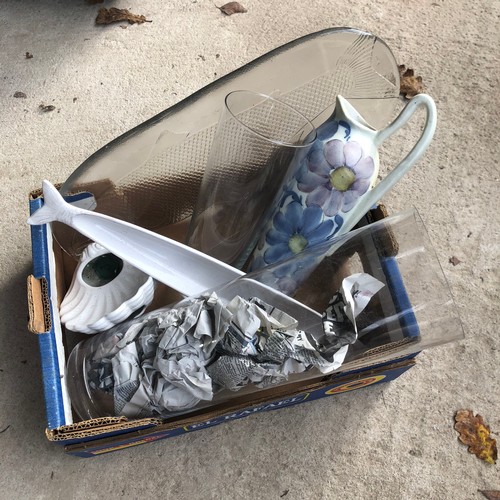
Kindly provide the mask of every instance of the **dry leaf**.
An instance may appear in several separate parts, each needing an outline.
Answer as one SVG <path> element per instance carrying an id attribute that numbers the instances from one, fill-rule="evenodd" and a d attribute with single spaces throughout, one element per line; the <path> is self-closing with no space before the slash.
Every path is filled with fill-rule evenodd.
<path id="1" fill-rule="evenodd" d="M 137 15 L 132 13 L 126 9 L 119 9 L 114 7 L 108 8 L 100 8 L 96 20 L 96 24 L 109 24 L 122 21 L 127 21 L 131 24 L 137 23 L 141 24 L 145 22 L 151 22 L 142 15 Z"/>
<path id="2" fill-rule="evenodd" d="M 229 16 L 236 13 L 246 13 L 247 9 L 240 4 L 239 2 L 234 1 L 225 4 L 221 7 L 218 7 L 221 12 L 228 16 Z"/>
<path id="3" fill-rule="evenodd" d="M 43 112 L 49 112 L 55 110 L 55 106 L 51 105 L 48 105 L 40 104 L 39 109 Z"/>
<path id="4" fill-rule="evenodd" d="M 27 98 L 27 96 L 24 92 L 18 91 L 16 91 L 13 96 L 13 97 L 18 98 Z"/>
<path id="5" fill-rule="evenodd" d="M 482 417 L 478 414 L 474 416 L 472 410 L 458 410 L 455 416 L 455 429 L 459 434 L 458 440 L 469 446 L 468 451 L 474 454 L 479 458 L 491 464 L 496 464 L 497 452 L 496 440 L 490 437 L 490 431 L 489 427 L 484 421 Z"/>
<path id="6" fill-rule="evenodd" d="M 414 74 L 414 70 L 406 67 L 405 65 L 399 65 L 400 83 L 400 93 L 409 99 L 420 93 L 424 92 L 425 89 L 422 81 L 422 77 L 419 76 L 415 77 Z"/>
<path id="7" fill-rule="evenodd" d="M 457 258 L 456 256 L 453 256 L 449 258 L 449 263 L 450 263 L 454 266 L 455 266 L 461 263 L 462 261 Z"/>
<path id="8" fill-rule="evenodd" d="M 481 493 L 489 500 L 500 500 L 500 491 L 496 490 L 477 490 Z"/>

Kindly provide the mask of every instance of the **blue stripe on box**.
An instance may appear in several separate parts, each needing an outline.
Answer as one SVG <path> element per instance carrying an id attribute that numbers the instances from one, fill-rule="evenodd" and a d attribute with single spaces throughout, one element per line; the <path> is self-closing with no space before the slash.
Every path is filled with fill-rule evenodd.
<path id="1" fill-rule="evenodd" d="M 53 321 L 51 328 L 48 332 L 38 334 L 42 374 L 44 390 L 47 425 L 48 429 L 53 429 L 65 424 L 64 408 L 63 404 L 57 348 L 55 336 Z M 38 279 L 43 278 L 47 279 L 49 296 L 51 292 L 51 286 L 49 274 L 49 268 L 47 226 L 44 225 L 31 226 L 32 253 L 33 267 L 33 276 Z M 30 201 L 30 215 L 43 205 L 43 198 L 37 198 Z M 50 303 L 50 311 L 51 317 L 53 317 L 51 300 Z"/>
<path id="2" fill-rule="evenodd" d="M 416 338 L 420 336 L 420 332 L 416 317 L 405 287 L 403 281 L 396 259 L 392 257 L 381 259 L 381 264 L 389 285 L 389 289 L 396 309 L 403 332 L 405 338 L 409 337 Z"/>
<path id="3" fill-rule="evenodd" d="M 48 332 L 38 334 L 45 402 L 46 412 L 47 428 L 51 430 L 66 424 L 62 392 L 56 338 L 55 339 L 54 321 Z M 47 225 L 36 225 L 31 227 L 32 256 L 34 277 L 38 279 L 45 278 L 47 282 L 49 297 L 51 297 L 51 288 L 49 262 L 49 253 L 53 250 L 48 248 Z M 43 206 L 43 197 L 30 200 L 30 215 Z M 91 197 L 91 193 L 81 193 L 65 198 L 70 203 Z M 50 314 L 53 319 L 53 306 L 50 300 Z"/>

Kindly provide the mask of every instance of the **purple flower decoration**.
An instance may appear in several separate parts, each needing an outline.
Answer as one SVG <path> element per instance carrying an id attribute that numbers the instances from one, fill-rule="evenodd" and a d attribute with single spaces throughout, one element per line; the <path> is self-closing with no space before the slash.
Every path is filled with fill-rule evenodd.
<path id="1" fill-rule="evenodd" d="M 321 207 L 327 217 L 332 217 L 340 211 L 347 212 L 353 208 L 358 198 L 368 190 L 374 170 L 374 163 L 373 158 L 369 156 L 363 157 L 362 147 L 355 141 L 344 142 L 336 139 L 325 143 L 322 148 L 313 148 L 297 175 L 298 188 L 307 194 L 306 203 L 308 207 L 317 206 Z"/>
<path id="2" fill-rule="evenodd" d="M 270 247 L 264 252 L 264 260 L 266 264 L 271 264 L 282 260 L 300 252 L 307 247 L 327 240 L 331 235 L 336 224 L 333 220 L 322 221 L 323 215 L 321 208 L 317 206 L 312 206 L 304 208 L 299 202 L 293 201 L 286 206 L 285 210 L 277 213 L 273 219 L 273 226 L 266 235 L 266 241 Z"/>

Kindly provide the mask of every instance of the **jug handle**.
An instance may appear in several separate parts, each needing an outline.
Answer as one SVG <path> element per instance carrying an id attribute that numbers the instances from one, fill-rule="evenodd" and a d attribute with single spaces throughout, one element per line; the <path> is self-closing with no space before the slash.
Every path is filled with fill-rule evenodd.
<path id="1" fill-rule="evenodd" d="M 411 167 L 420 157 L 428 147 L 432 139 L 435 132 L 437 119 L 437 113 L 435 104 L 432 98 L 426 94 L 419 94 L 412 99 L 393 122 L 375 135 L 374 142 L 377 147 L 387 138 L 406 124 L 416 110 L 421 106 L 425 107 L 426 113 L 426 119 L 423 131 L 419 139 L 412 149 L 404 159 L 378 184 L 371 190 L 367 192 L 355 207 L 356 217 L 353 217 L 343 226 L 340 234 L 349 231 L 365 213 L 369 211 L 408 171 Z"/>
<path id="2" fill-rule="evenodd" d="M 419 94 L 412 99 L 393 122 L 385 128 L 381 130 L 375 135 L 374 142 L 377 147 L 390 136 L 405 125 L 420 106 L 425 107 L 426 113 L 426 121 L 421 136 L 409 153 L 374 189 L 379 188 L 384 193 L 393 187 L 408 171 L 415 162 L 420 158 L 427 148 L 432 140 L 436 128 L 437 118 L 437 113 L 435 104 L 432 98 L 426 94 Z"/>
<path id="3" fill-rule="evenodd" d="M 436 127 L 436 107 L 432 98 L 426 94 L 418 94 L 410 100 L 410 101 L 393 122 L 385 128 L 377 132 L 374 139 L 374 143 L 378 147 L 390 136 L 405 125 L 413 115 L 417 108 L 424 106 L 427 112 L 426 122 L 421 136 L 410 152 L 400 164 L 395 169 L 399 169 L 401 165 L 408 163 L 412 164 L 421 156 L 432 140 Z"/>

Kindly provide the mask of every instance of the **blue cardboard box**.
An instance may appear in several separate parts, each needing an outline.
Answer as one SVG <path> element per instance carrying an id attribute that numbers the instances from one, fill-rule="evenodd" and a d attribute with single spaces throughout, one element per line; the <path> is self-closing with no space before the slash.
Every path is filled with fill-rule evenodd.
<path id="1" fill-rule="evenodd" d="M 29 330 L 38 335 L 45 395 L 47 424 L 46 435 L 49 440 L 64 446 L 65 452 L 75 456 L 89 457 L 176 436 L 239 419 L 253 414 L 282 409 L 298 404 L 308 403 L 318 399 L 394 380 L 414 365 L 416 353 L 401 355 L 401 346 L 418 341 L 418 325 L 411 319 L 400 326 L 405 333 L 401 340 L 373 350 L 361 363 L 347 363 L 343 369 L 330 375 L 266 389 L 248 396 L 233 399 L 228 402 L 164 421 L 156 418 L 130 420 L 124 417 L 106 417 L 80 422 L 73 414 L 66 384 L 65 363 L 71 347 L 66 344 L 65 333 L 59 319 L 58 306 L 68 281 L 64 254 L 53 238 L 51 226 L 32 226 L 33 273 L 28 279 L 29 317 Z M 397 267 L 391 259 L 385 259 L 384 271 L 398 301 L 407 300 Z M 30 211 L 33 212 L 43 204 L 43 199 L 38 192 L 30 197 Z M 371 215 L 376 218 L 384 217 L 383 209 L 379 208 Z M 77 202 L 89 195 L 82 194 L 71 197 L 70 201 Z"/>

